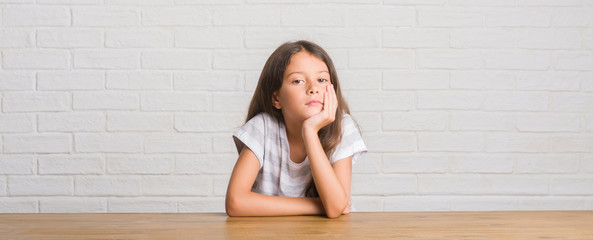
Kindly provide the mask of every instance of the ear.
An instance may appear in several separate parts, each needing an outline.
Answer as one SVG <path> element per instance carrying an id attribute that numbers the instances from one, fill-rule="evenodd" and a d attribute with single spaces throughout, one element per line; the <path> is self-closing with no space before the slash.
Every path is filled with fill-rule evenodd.
<path id="1" fill-rule="evenodd" d="M 277 109 L 281 109 L 282 107 L 278 98 L 278 91 L 274 91 L 276 92 L 273 92 L 272 100 L 273 106 Z"/>

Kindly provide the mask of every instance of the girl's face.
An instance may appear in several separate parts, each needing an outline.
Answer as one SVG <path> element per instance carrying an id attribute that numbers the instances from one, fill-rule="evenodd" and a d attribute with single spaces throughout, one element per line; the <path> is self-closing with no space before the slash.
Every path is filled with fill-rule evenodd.
<path id="1" fill-rule="evenodd" d="M 274 92 L 273 103 L 276 108 L 281 109 L 285 119 L 291 119 L 303 121 L 312 116 L 319 113 L 323 108 L 324 95 L 328 86 L 331 82 L 329 71 L 327 66 L 324 61 L 306 51 L 303 50 L 296 53 L 291 57 L 290 61 L 285 70 L 281 86 L 279 90 Z"/>

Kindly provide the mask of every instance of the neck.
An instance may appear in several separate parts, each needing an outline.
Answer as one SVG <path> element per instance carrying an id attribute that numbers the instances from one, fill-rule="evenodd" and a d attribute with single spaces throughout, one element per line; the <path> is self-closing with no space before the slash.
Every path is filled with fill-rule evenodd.
<path id="1" fill-rule="evenodd" d="M 290 120 L 285 118 L 285 124 L 287 136 L 288 139 L 291 144 L 296 144 L 301 145 L 305 142 L 303 142 L 302 133 L 302 122 L 299 123 L 298 121 Z"/>

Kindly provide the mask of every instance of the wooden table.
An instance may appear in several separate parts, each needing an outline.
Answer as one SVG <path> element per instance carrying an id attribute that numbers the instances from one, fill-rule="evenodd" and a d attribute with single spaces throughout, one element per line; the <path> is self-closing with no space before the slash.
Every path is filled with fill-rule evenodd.
<path id="1" fill-rule="evenodd" d="M 272 217 L 228 217 L 224 214 L 4 214 L 0 214 L 0 239 L 259 239 L 361 239 L 378 238 L 401 239 L 593 239 L 593 211 L 535 211 L 533 212 L 449 212 L 433 213 L 425 212 L 403 213 L 354 213 L 335 219 L 329 219 L 318 216 Z"/>

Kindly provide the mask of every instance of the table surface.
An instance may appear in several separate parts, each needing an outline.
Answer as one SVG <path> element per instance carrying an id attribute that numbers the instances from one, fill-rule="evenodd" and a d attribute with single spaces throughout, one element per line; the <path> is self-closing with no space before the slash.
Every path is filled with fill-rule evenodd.
<path id="1" fill-rule="evenodd" d="M 462 212 L 354 213 L 334 219 L 316 216 L 268 217 L 228 217 L 223 213 L 174 214 L 0 214 L 0 239 L 367 239 L 371 238 L 410 239 L 593 239 L 593 211 L 534 211 L 530 212 Z"/>

